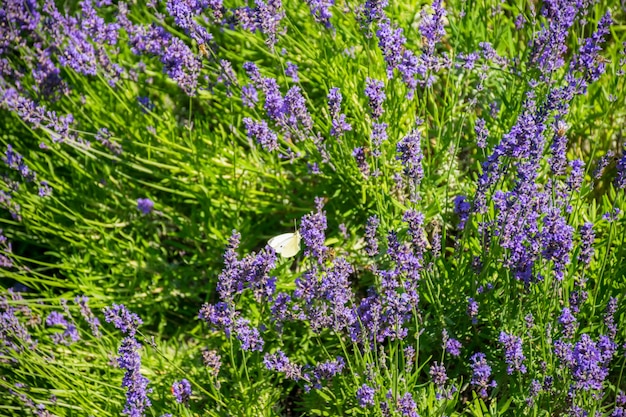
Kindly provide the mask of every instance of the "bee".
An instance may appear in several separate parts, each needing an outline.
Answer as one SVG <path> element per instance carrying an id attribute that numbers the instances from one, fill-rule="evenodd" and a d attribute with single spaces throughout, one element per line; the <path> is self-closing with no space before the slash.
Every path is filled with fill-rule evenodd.
<path id="1" fill-rule="evenodd" d="M 200 43 L 198 47 L 201 54 L 202 55 L 206 57 L 209 57 L 209 53 L 207 48 L 205 44 L 204 43 Z"/>

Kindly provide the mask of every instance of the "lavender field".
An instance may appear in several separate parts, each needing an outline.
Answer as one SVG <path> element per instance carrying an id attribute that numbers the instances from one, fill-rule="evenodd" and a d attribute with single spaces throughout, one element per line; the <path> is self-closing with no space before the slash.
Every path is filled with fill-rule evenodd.
<path id="1" fill-rule="evenodd" d="M 553 416 L 626 417 L 626 2 L 618 0 L 479 0 L 132 0 L 2 0 L 0 10 L 0 416 L 313 416 L 442 417 Z"/>

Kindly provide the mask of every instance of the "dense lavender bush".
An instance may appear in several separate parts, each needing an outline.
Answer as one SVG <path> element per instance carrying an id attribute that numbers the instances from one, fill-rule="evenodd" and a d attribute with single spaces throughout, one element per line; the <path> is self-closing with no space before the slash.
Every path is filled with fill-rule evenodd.
<path id="1" fill-rule="evenodd" d="M 187 415 L 566 416 L 626 416 L 626 384 L 621 377 L 626 353 L 624 289 L 626 285 L 625 219 L 626 153 L 623 128 L 626 117 L 626 43 L 622 32 L 626 11 L 620 2 L 546 1 L 507 3 L 274 0 L 167 0 L 146 2 L 9 0 L 0 5 L 0 213 L 0 407 L 5 415 Z"/>

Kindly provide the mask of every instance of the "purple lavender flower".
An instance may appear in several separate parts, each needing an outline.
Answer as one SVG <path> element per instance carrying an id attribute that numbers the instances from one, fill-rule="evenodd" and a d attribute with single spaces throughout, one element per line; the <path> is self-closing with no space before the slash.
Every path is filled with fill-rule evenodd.
<path id="1" fill-rule="evenodd" d="M 306 246 L 305 255 L 316 257 L 321 264 L 328 250 L 324 243 L 325 239 L 325 231 L 327 227 L 327 221 L 325 211 L 322 210 L 323 206 L 323 200 L 320 198 L 316 198 L 315 201 L 316 211 L 306 215 L 301 219 L 300 233 Z"/>
<path id="2" fill-rule="evenodd" d="M 550 149 L 552 154 L 548 161 L 552 172 L 555 175 L 563 175 L 566 169 L 567 159 L 566 153 L 567 149 L 567 138 L 566 133 L 567 129 L 567 125 L 564 121 L 560 120 L 555 123 L 554 129 L 555 133 L 553 139 Z"/>
<path id="3" fill-rule="evenodd" d="M 219 67 L 220 71 L 217 78 L 217 83 L 223 83 L 226 89 L 228 97 L 232 96 L 232 85 L 238 85 L 238 81 L 237 76 L 234 70 L 230 61 L 223 59 L 219 61 Z"/>
<path id="4" fill-rule="evenodd" d="M 412 199 L 416 199 L 417 188 L 420 184 L 424 174 L 422 164 L 423 154 L 421 148 L 421 135 L 418 129 L 414 129 L 398 143 L 396 148 L 398 154 L 396 159 L 400 160 L 404 168 L 403 171 L 410 183 Z"/>
<path id="5" fill-rule="evenodd" d="M 389 124 L 385 123 L 375 123 L 375 121 L 372 125 L 372 132 L 371 136 L 372 142 L 375 147 L 374 156 L 380 156 L 380 147 L 382 143 L 388 139 L 387 129 Z"/>
<path id="6" fill-rule="evenodd" d="M 514 371 L 518 371 L 523 374 L 526 373 L 526 366 L 522 363 L 525 358 L 522 348 L 522 338 L 508 334 L 502 330 L 499 337 L 499 342 L 503 345 L 505 352 L 505 361 L 507 364 L 507 372 L 510 376 Z"/>
<path id="7" fill-rule="evenodd" d="M 208 369 L 210 374 L 217 378 L 218 373 L 222 365 L 221 357 L 216 350 L 202 350 L 202 359 L 203 363 Z"/>
<path id="8" fill-rule="evenodd" d="M 607 347 L 602 348 L 592 340 L 590 336 L 586 334 L 582 334 L 579 342 L 576 343 L 572 351 L 572 360 L 571 369 L 574 382 L 574 388 L 585 391 L 594 390 L 601 390 L 603 387 L 603 381 L 608 375 L 608 370 L 606 366 L 612 355 L 614 350 L 614 345 L 611 341 Z"/>
<path id="9" fill-rule="evenodd" d="M 558 320 L 561 325 L 563 329 L 563 334 L 565 338 L 571 339 L 574 335 L 578 327 L 578 324 L 575 317 L 572 315 L 571 311 L 568 307 L 564 307 L 560 316 Z"/>
<path id="10" fill-rule="evenodd" d="M 366 253 L 370 256 L 375 256 L 378 252 L 378 242 L 376 236 L 377 229 L 380 223 L 380 222 L 377 216 L 369 216 L 365 230 L 366 249 L 365 247 Z"/>
<path id="11" fill-rule="evenodd" d="M 492 387 L 496 387 L 497 383 L 494 381 L 490 381 L 491 371 L 491 367 L 488 365 L 485 354 L 478 352 L 473 355 L 470 359 L 471 363 L 472 373 L 471 383 L 474 388 L 479 390 L 478 391 L 479 396 L 484 399 L 488 397 L 487 388 Z"/>
<path id="12" fill-rule="evenodd" d="M 611 296 L 607 305 L 605 312 L 604 319 L 604 323 L 607 327 L 608 333 L 611 338 L 615 338 L 617 331 L 617 327 L 615 324 L 615 320 L 614 315 L 617 310 L 617 299 Z"/>
<path id="13" fill-rule="evenodd" d="M 137 209 L 142 212 L 143 215 L 146 215 L 152 212 L 154 205 L 154 203 L 151 199 L 147 198 L 140 198 L 138 199 L 137 200 Z"/>
<path id="14" fill-rule="evenodd" d="M 22 156 L 18 153 L 14 151 L 12 145 L 9 144 L 2 160 L 8 167 L 18 172 L 22 178 L 29 182 L 35 181 L 36 177 L 36 173 L 29 168 L 26 164 Z"/>
<path id="15" fill-rule="evenodd" d="M 529 407 L 533 405 L 535 400 L 539 394 L 543 389 L 542 385 L 538 380 L 534 379 L 531 382 L 529 389 L 529 394 L 527 398 L 526 397 L 526 402 Z"/>
<path id="16" fill-rule="evenodd" d="M 563 279 L 565 267 L 569 264 L 570 260 L 569 254 L 573 247 L 573 228 L 567 224 L 567 220 L 560 214 L 559 209 L 551 208 L 543 219 L 544 227 L 540 234 L 540 238 L 543 248 L 542 254 L 545 259 L 553 262 L 555 277 L 560 281 Z"/>
<path id="17" fill-rule="evenodd" d="M 384 19 L 386 15 L 385 14 L 384 9 L 388 4 L 388 0 L 366 0 L 361 11 L 365 26 L 366 25 Z"/>
<path id="18" fill-rule="evenodd" d="M 259 352 L 263 350 L 264 342 L 262 338 L 258 329 L 251 326 L 249 320 L 241 318 L 236 321 L 234 329 L 236 336 L 241 343 L 241 349 L 245 351 L 259 351 Z"/>
<path id="19" fill-rule="evenodd" d="M 488 137 L 489 133 L 488 129 L 485 127 L 486 123 L 484 119 L 478 118 L 475 123 L 474 129 L 476 134 L 477 147 L 484 149 L 487 145 L 486 141 Z"/>
<path id="20" fill-rule="evenodd" d="M 264 365 L 268 370 L 285 373 L 285 377 L 291 380 L 296 381 L 303 379 L 303 372 L 302 367 L 290 361 L 288 357 L 280 349 L 274 354 L 266 353 L 263 360 Z"/>
<path id="21" fill-rule="evenodd" d="M 112 304 L 111 308 L 106 306 L 103 310 L 105 317 L 105 321 L 108 323 L 113 323 L 115 327 L 121 330 L 125 334 L 131 337 L 135 335 L 139 326 L 144 323 L 137 314 L 131 312 L 123 305 Z"/>
<path id="22" fill-rule="evenodd" d="M 332 24 L 330 22 L 332 15 L 330 11 L 330 7 L 335 5 L 335 0 L 305 0 L 309 7 L 311 11 L 311 13 L 314 17 L 316 22 L 322 23 L 327 28 L 332 28 Z"/>
<path id="23" fill-rule="evenodd" d="M 369 105 L 371 110 L 372 118 L 377 119 L 381 117 L 384 111 L 383 107 L 383 103 L 386 97 L 384 90 L 384 85 L 383 81 L 376 80 L 368 77 L 366 80 L 366 84 L 365 93 L 369 101 Z"/>
<path id="24" fill-rule="evenodd" d="M 297 65 L 287 61 L 286 65 L 285 74 L 286 75 L 292 78 L 293 83 L 298 83 L 300 80 L 298 74 L 298 67 Z"/>
<path id="25" fill-rule="evenodd" d="M 246 107 L 254 108 L 256 104 L 259 101 L 257 89 L 252 85 L 249 84 L 242 87 L 242 91 L 241 96 L 242 102 Z"/>
<path id="26" fill-rule="evenodd" d="M 471 319 L 473 324 L 476 324 L 477 322 L 478 311 L 479 307 L 478 303 L 474 299 L 470 297 L 468 300 L 467 314 Z"/>
<path id="27" fill-rule="evenodd" d="M 376 390 L 364 383 L 356 392 L 356 396 L 360 406 L 363 408 L 370 407 L 376 404 L 374 399 L 376 392 Z"/>
<path id="28" fill-rule="evenodd" d="M 459 224 L 458 226 L 460 230 L 463 230 L 466 223 L 469 217 L 471 210 L 471 204 L 467 201 L 467 197 L 462 195 L 457 195 L 454 200 L 454 213 L 459 216 Z"/>
<path id="29" fill-rule="evenodd" d="M 403 35 L 403 28 L 393 28 L 390 21 L 386 19 L 379 21 L 378 30 L 376 33 L 378 40 L 378 45 L 381 50 L 387 66 L 387 75 L 390 80 L 393 76 L 393 70 L 399 67 L 403 60 L 404 44 L 406 43 L 406 39 Z"/>
<path id="30" fill-rule="evenodd" d="M 144 415 L 145 410 L 151 406 L 151 402 L 147 395 L 153 391 L 147 388 L 149 380 L 140 373 L 141 363 L 141 358 L 139 352 L 142 346 L 134 337 L 125 337 L 118 351 L 119 355 L 118 362 L 120 368 L 126 370 L 125 374 L 122 381 L 122 387 L 127 389 L 126 396 L 126 404 L 122 413 L 132 417 L 139 417 Z"/>
<path id="31" fill-rule="evenodd" d="M 443 388 L 448 379 L 445 367 L 442 365 L 440 365 L 435 361 L 431 367 L 429 373 L 433 383 L 436 385 L 438 390 L 444 389 Z"/>
<path id="32" fill-rule="evenodd" d="M 567 181 L 568 188 L 572 191 L 579 191 L 584 177 L 584 169 L 585 163 L 581 160 L 575 160 L 570 162 L 571 171 Z"/>
<path id="33" fill-rule="evenodd" d="M 403 417 L 419 417 L 417 410 L 417 405 L 414 400 L 411 394 L 408 392 L 398 399 L 397 405 L 399 410 Z"/>
<path id="34" fill-rule="evenodd" d="M 352 155 L 355 159 L 357 166 L 359 170 L 363 175 L 366 179 L 370 173 L 370 169 L 369 165 L 366 160 L 365 150 L 361 147 L 357 147 L 353 149 Z"/>
<path id="35" fill-rule="evenodd" d="M 455 357 L 461 356 L 460 355 L 460 349 L 462 348 L 462 344 L 456 339 L 452 338 L 449 338 L 445 344 L 444 342 L 445 349 L 449 354 Z"/>
<path id="36" fill-rule="evenodd" d="M 288 126 L 297 131 L 302 127 L 304 130 L 303 134 L 306 134 L 312 130 L 313 126 L 312 118 L 306 106 L 306 100 L 302 94 L 299 86 L 293 86 L 286 94 L 284 100 L 285 110 L 289 113 L 288 122 Z"/>
<path id="37" fill-rule="evenodd" d="M 117 142 L 110 140 L 113 135 L 109 131 L 107 128 L 102 128 L 98 130 L 95 136 L 95 139 L 111 152 L 115 155 L 121 155 L 123 150 L 121 145 Z"/>
<path id="38" fill-rule="evenodd" d="M 183 404 L 187 404 L 189 400 L 192 393 L 191 383 L 186 379 L 184 377 L 182 380 L 174 382 L 171 388 L 172 394 L 174 395 L 176 402 Z"/>
<path id="39" fill-rule="evenodd" d="M 593 230 L 593 223 L 588 222 L 580 227 L 581 242 L 579 255 L 578 257 L 579 261 L 588 266 L 589 265 L 594 254 L 594 249 L 593 245 L 595 238 L 595 234 Z"/>
<path id="40" fill-rule="evenodd" d="M 91 310 L 88 305 L 88 299 L 85 295 L 75 297 L 74 302 L 79 305 L 81 314 L 83 318 L 87 321 L 90 326 L 93 336 L 99 338 L 101 337 L 101 333 L 99 329 L 100 323 L 98 319 Z"/>
<path id="41" fill-rule="evenodd" d="M 570 71 L 577 71 L 581 73 L 583 78 L 592 82 L 597 81 L 604 72 L 606 64 L 599 58 L 599 53 L 602 49 L 600 44 L 604 42 L 604 37 L 610 33 L 610 27 L 613 22 L 610 11 L 607 11 L 598 24 L 597 30 L 593 33 L 591 37 L 584 40 L 582 45 L 579 50 L 578 54 L 573 55 L 570 65 Z"/>
<path id="42" fill-rule="evenodd" d="M 592 175 L 595 180 L 599 180 L 602 176 L 606 168 L 614 157 L 615 156 L 614 152 L 609 150 L 599 159 Z"/>
<path id="43" fill-rule="evenodd" d="M 341 373 L 345 367 L 345 360 L 341 357 L 336 357 L 336 359 L 319 363 L 313 368 L 312 372 L 308 373 L 308 378 L 311 382 L 311 386 L 305 386 L 305 391 L 308 391 L 311 387 L 315 389 L 321 389 L 323 381 L 331 380 L 335 376 Z"/>
<path id="44" fill-rule="evenodd" d="M 419 27 L 420 32 L 424 39 L 426 54 L 432 56 L 434 53 L 436 44 L 445 36 L 444 20 L 447 13 L 442 3 L 442 0 L 435 0 L 432 4 L 432 8 L 433 14 L 428 14 L 424 12 L 421 13 L 422 20 Z"/>
<path id="45" fill-rule="evenodd" d="M 332 121 L 332 126 L 330 132 L 331 136 L 339 138 L 347 131 L 351 131 L 352 127 L 346 120 L 346 115 L 341 113 L 341 108 L 342 96 L 338 87 L 331 88 L 327 97 L 328 99 L 328 104 Z"/>
<path id="46" fill-rule="evenodd" d="M 262 147 L 265 151 L 273 151 L 278 149 L 278 137 L 276 133 L 270 129 L 266 121 L 265 120 L 259 121 L 255 121 L 249 118 L 244 118 L 243 121 L 246 128 L 248 137 L 251 139 L 255 139 Z"/>
<path id="47" fill-rule="evenodd" d="M 626 189 L 626 150 L 618 161 L 616 166 L 617 170 L 617 174 L 614 181 L 615 187 L 618 189 Z"/>

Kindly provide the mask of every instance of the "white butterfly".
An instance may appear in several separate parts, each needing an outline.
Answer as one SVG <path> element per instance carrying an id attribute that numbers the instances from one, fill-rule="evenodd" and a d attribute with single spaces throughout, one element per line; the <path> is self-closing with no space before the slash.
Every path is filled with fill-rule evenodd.
<path id="1" fill-rule="evenodd" d="M 294 233 L 289 233 L 281 234 L 272 238 L 268 241 L 268 245 L 270 246 L 278 253 L 283 257 L 287 258 L 295 256 L 300 250 L 300 246 L 301 236 L 298 230 Z"/>

